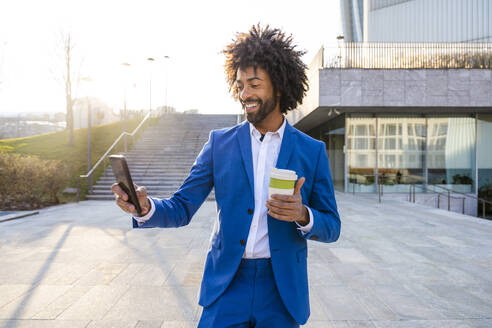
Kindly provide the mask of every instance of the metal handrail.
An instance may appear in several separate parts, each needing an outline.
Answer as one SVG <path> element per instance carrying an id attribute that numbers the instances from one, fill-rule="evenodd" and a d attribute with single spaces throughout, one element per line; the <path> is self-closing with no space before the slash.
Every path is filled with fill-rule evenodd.
<path id="1" fill-rule="evenodd" d="M 478 197 L 464 193 L 452 190 L 441 186 L 435 185 L 430 185 L 434 188 L 439 188 L 447 192 L 448 202 L 448 212 L 450 209 L 450 203 L 449 198 L 459 199 L 463 200 L 462 208 L 462 212 L 464 215 L 465 198 L 470 198 L 475 200 L 478 202 L 482 202 L 482 215 L 485 219 L 485 214 L 486 210 L 485 206 L 488 204 L 492 205 L 492 201 L 487 200 L 483 198 Z M 440 195 L 447 195 L 434 190 L 430 190 L 431 191 L 438 194 L 437 207 L 440 208 Z M 415 190 L 416 184 L 414 183 L 410 185 L 413 186 L 413 201 L 415 204 Z M 459 194 L 464 197 L 454 197 L 449 194 L 451 193 Z M 427 187 L 421 186 L 419 184 L 418 188 L 425 188 L 425 190 L 429 190 Z M 411 189 L 410 192 L 409 201 L 412 201 L 412 197 L 411 193 Z M 407 177 L 412 177 L 411 175 Z"/>
<path id="2" fill-rule="evenodd" d="M 446 194 L 444 193 L 433 190 L 424 185 L 416 185 L 415 183 L 411 183 L 413 184 L 410 184 L 409 197 L 409 201 L 415 203 L 416 200 L 415 195 L 415 189 L 417 186 L 422 189 L 426 191 L 430 191 L 438 195 L 437 202 L 437 208 L 440 208 L 440 196 L 442 195 L 447 196 L 448 200 L 448 209 L 446 210 L 450 211 L 451 209 L 450 202 L 451 198 L 456 199 L 461 199 L 462 201 L 462 214 L 466 213 L 465 212 L 465 197 L 457 197 L 451 196 L 451 190 L 448 190 Z M 413 192 L 412 194 L 412 190 L 413 188 Z M 412 197 L 413 195 L 413 199 L 412 201 Z"/>
<path id="3" fill-rule="evenodd" d="M 464 206 L 466 197 L 482 202 L 482 214 L 485 218 L 485 205 L 488 204 L 492 205 L 492 201 L 457 191 L 437 185 L 430 185 L 433 188 L 438 188 L 445 191 L 447 192 L 445 193 L 434 190 L 428 188 L 429 185 L 424 186 L 414 183 L 409 183 L 411 189 L 410 190 L 409 201 L 412 201 L 412 187 L 413 189 L 413 202 L 415 202 L 415 186 L 431 192 L 438 194 L 438 203 L 439 201 L 440 195 L 446 195 L 448 198 L 448 210 L 450 210 L 450 204 L 449 200 L 450 198 L 463 200 L 462 212 L 464 213 Z M 365 176 L 374 176 L 378 184 L 378 198 L 381 203 L 381 197 L 383 194 L 383 185 L 385 184 L 380 183 L 380 179 L 384 174 L 360 174 L 350 173 L 354 175 Z M 421 177 L 412 175 L 401 175 L 401 178 L 408 178 L 413 179 L 419 181 Z M 451 196 L 451 193 L 462 195 L 464 197 L 457 197 Z M 355 182 L 353 188 L 353 192 L 355 195 Z"/>
<path id="4" fill-rule="evenodd" d="M 81 175 L 78 177 L 83 178 L 87 178 L 91 177 L 91 176 L 99 165 L 104 160 L 105 160 L 108 155 L 123 137 L 128 135 L 132 137 L 138 132 L 141 127 L 151 115 L 150 111 L 134 130 L 131 134 L 125 131 L 120 134 L 120 135 L 107 150 L 100 158 L 88 173 L 84 175 Z"/>
<path id="5" fill-rule="evenodd" d="M 471 195 L 461 192 L 457 191 L 437 185 L 432 184 L 431 186 L 434 188 L 439 188 L 447 192 L 451 192 L 455 194 L 459 194 L 465 197 L 468 197 L 479 201 L 483 201 L 484 202 L 492 205 L 492 201 L 491 201 L 481 198 Z M 408 175 L 402 175 L 402 177 L 416 178 L 414 177 L 416 176 Z M 436 192 L 438 191 L 433 191 Z"/>
<path id="6" fill-rule="evenodd" d="M 431 184 L 430 186 L 434 188 L 439 188 L 445 191 L 450 192 L 457 194 L 463 195 L 463 196 L 486 202 L 487 203 L 492 205 L 492 201 L 488 201 L 488 200 L 471 195 L 461 192 L 450 189 L 437 185 Z M 379 175 L 373 174 L 360 174 L 350 173 L 350 174 L 362 176 L 373 176 L 377 178 L 382 176 L 382 174 L 377 174 Z M 400 177 L 411 178 L 416 180 L 420 180 L 416 178 L 420 178 L 419 176 L 409 175 L 403 175 Z M 436 191 L 432 191 L 437 193 L 439 193 Z M 414 183 L 408 183 L 411 184 L 416 184 Z"/>

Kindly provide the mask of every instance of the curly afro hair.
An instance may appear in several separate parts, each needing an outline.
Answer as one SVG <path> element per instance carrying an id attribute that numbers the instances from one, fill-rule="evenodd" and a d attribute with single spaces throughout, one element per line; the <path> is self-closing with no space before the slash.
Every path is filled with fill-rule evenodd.
<path id="1" fill-rule="evenodd" d="M 295 109 L 298 104 L 302 104 L 302 100 L 308 88 L 306 72 L 307 67 L 302 61 L 300 57 L 306 53 L 303 51 L 295 50 L 296 45 L 292 45 L 292 35 L 288 36 L 279 29 L 272 29 L 268 25 L 262 29 L 258 23 L 252 26 L 248 33 L 236 33 L 236 39 L 231 43 L 222 51 L 225 55 L 226 59 L 225 65 L 226 79 L 233 96 L 237 101 L 239 98 L 239 93 L 236 84 L 237 73 L 238 69 L 244 70 L 248 67 L 261 68 L 267 72 L 272 82 L 274 93 L 280 92 L 280 109 L 282 113 Z"/>

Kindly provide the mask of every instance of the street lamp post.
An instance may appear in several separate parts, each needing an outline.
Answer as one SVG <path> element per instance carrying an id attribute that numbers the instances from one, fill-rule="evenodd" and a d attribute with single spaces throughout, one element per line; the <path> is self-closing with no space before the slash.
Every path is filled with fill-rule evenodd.
<path id="1" fill-rule="evenodd" d="M 152 71 L 150 68 L 149 77 L 149 112 L 153 111 L 152 110 Z M 167 81 L 168 73 L 166 68 L 165 73 L 165 88 L 164 93 L 165 97 L 164 101 L 164 105 L 167 111 L 167 88 L 168 84 Z M 146 61 L 153 62 L 157 60 L 152 57 L 148 57 Z M 162 59 L 170 59 L 170 57 L 166 55 L 162 57 L 164 58 Z"/>
<path id="2" fill-rule="evenodd" d="M 152 71 L 150 68 L 149 87 L 149 114 L 152 110 Z M 155 60 L 155 59 L 151 57 L 149 57 L 146 59 L 150 62 L 156 61 Z"/>
<path id="3" fill-rule="evenodd" d="M 88 131 L 88 144 L 87 163 L 88 171 L 92 170 L 91 169 L 91 107 L 90 102 L 88 94 L 86 97 L 88 113 L 88 127 L 87 125 Z M 92 175 L 88 175 L 88 189 L 89 193 L 91 191 L 92 183 Z M 80 79 L 82 80 L 81 81 L 89 82 L 87 83 L 93 82 L 93 79 L 90 77 L 84 77 Z"/>
<path id="4" fill-rule="evenodd" d="M 88 165 L 88 171 L 90 171 L 91 167 L 91 107 L 89 97 L 87 96 L 88 116 L 88 162 L 87 167 Z M 88 190 L 89 192 L 92 186 L 92 176 L 89 176 L 88 179 Z"/>
<path id="5" fill-rule="evenodd" d="M 127 79 L 124 83 L 125 83 L 124 92 L 124 103 L 123 122 L 123 126 L 124 132 L 128 131 L 127 130 L 127 81 L 128 83 Z M 124 151 L 126 154 L 127 150 L 127 135 L 125 134 L 124 137 Z M 128 68 L 132 65 L 130 64 L 126 62 L 125 61 L 122 65 Z"/>
<path id="6" fill-rule="evenodd" d="M 168 81 L 169 72 L 168 69 L 168 65 L 165 65 L 165 99 L 164 104 L 165 106 L 165 110 L 168 111 L 167 95 Z M 165 54 L 164 59 L 170 59 L 170 57 L 166 55 Z"/>
<path id="7" fill-rule="evenodd" d="M 341 49 L 343 41 L 344 41 L 344 36 L 342 35 L 338 35 L 336 39 L 337 39 L 338 42 L 337 43 L 339 52 L 338 57 L 338 62 L 339 68 L 342 68 L 342 49 Z"/>

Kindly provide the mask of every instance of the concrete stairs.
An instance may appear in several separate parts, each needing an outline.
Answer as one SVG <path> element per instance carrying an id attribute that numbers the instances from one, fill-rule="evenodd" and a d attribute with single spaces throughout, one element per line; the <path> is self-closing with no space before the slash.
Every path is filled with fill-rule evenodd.
<path id="1" fill-rule="evenodd" d="M 193 163 L 207 140 L 211 130 L 236 125 L 237 115 L 214 115 L 192 114 L 176 114 L 164 114 L 157 124 L 143 132 L 131 151 L 125 154 L 134 183 L 145 186 L 149 195 L 160 198 L 170 197 L 179 187 L 188 175 Z M 111 167 L 108 167 L 103 175 L 97 182 L 87 196 L 88 200 L 113 200 L 114 196 L 110 188 L 115 181 Z M 207 199 L 214 199 L 213 190 Z"/>

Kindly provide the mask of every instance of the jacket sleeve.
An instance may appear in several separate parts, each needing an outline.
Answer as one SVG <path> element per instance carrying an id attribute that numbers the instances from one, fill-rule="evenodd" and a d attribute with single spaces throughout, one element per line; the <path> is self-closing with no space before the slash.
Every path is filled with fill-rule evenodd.
<path id="1" fill-rule="evenodd" d="M 212 189 L 213 185 L 213 159 L 212 152 L 214 140 L 214 131 L 212 131 L 207 142 L 202 149 L 191 169 L 190 173 L 177 192 L 170 199 L 151 199 L 155 206 L 155 211 L 151 218 L 139 226 L 135 219 L 132 219 L 134 228 L 146 228 L 161 227 L 163 228 L 184 226 L 190 223 L 192 217 L 202 204 Z"/>
<path id="2" fill-rule="evenodd" d="M 314 223 L 312 229 L 307 233 L 303 233 L 299 231 L 300 236 L 306 239 L 314 240 L 322 242 L 334 242 L 339 238 L 341 226 L 341 222 L 337 208 L 333 186 L 328 159 L 324 145 L 322 144 L 318 155 L 318 159 L 315 172 L 315 176 L 311 193 L 309 197 L 308 205 L 312 212 L 314 219 Z"/>

